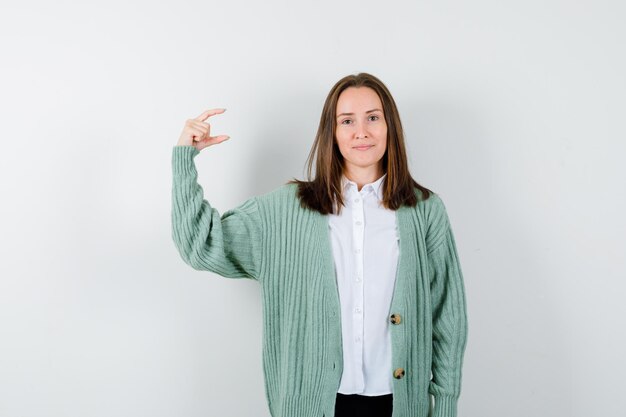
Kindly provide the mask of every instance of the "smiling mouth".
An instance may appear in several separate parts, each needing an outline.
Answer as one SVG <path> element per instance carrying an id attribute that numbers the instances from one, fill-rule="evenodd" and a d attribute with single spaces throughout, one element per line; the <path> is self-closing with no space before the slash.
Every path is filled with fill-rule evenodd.
<path id="1" fill-rule="evenodd" d="M 372 145 L 364 145 L 366 146 L 362 146 L 354 147 L 354 149 L 361 150 L 366 150 L 374 146 Z"/>

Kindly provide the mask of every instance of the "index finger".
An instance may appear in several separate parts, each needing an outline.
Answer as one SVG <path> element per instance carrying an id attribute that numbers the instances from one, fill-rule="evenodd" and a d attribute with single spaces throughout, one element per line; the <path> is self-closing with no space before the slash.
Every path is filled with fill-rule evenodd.
<path id="1" fill-rule="evenodd" d="M 217 114 L 222 113 L 227 109 L 219 108 L 217 109 L 213 109 L 207 110 L 194 119 L 200 121 L 203 121 L 209 117 L 214 115 Z"/>

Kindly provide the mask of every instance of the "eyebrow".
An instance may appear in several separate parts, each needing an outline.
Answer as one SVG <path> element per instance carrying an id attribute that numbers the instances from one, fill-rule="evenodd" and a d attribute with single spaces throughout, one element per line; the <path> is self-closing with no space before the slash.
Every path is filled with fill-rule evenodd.
<path id="1" fill-rule="evenodd" d="M 337 114 L 337 118 L 342 116 L 345 115 L 354 115 L 354 113 L 342 113 L 338 115 Z M 374 109 L 366 111 L 366 113 L 370 113 L 376 111 L 381 111 L 382 113 L 382 110 L 378 109 Z"/>

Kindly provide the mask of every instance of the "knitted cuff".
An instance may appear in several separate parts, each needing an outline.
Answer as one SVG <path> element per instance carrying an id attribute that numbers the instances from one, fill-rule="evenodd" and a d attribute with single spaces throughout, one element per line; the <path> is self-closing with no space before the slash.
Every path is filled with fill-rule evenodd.
<path id="1" fill-rule="evenodd" d="M 457 398 L 449 396 L 443 395 L 434 396 L 434 404 L 433 417 L 457 417 Z"/>
<path id="2" fill-rule="evenodd" d="M 192 175 L 196 173 L 195 165 L 193 159 L 200 152 L 195 147 L 190 145 L 189 146 L 175 145 L 172 150 L 172 167 L 174 175 Z"/>

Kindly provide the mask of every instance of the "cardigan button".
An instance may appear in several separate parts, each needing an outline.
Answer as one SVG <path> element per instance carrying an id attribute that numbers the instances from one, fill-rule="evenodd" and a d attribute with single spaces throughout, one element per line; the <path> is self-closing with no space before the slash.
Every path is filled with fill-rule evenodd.
<path id="1" fill-rule="evenodd" d="M 394 378 L 399 379 L 401 379 L 405 374 L 405 370 L 402 368 L 398 368 L 396 369 L 395 369 L 393 374 Z"/>
<path id="2" fill-rule="evenodd" d="M 390 316 L 390 320 L 392 324 L 400 324 L 401 322 L 401 315 L 397 313 L 395 313 Z"/>

